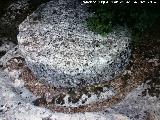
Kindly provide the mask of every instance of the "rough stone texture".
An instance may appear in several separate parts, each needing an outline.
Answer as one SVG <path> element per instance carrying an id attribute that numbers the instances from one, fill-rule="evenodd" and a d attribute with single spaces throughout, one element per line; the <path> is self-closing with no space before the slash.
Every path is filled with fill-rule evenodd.
<path id="1" fill-rule="evenodd" d="M 0 38 L 0 58 L 4 55 L 16 45 L 12 42 L 7 40 L 9 39 L 6 38 Z"/>
<path id="2" fill-rule="evenodd" d="M 36 105 L 39 104 L 38 101 L 41 100 L 41 94 L 42 94 L 46 97 L 48 102 L 53 99 L 53 98 L 55 99 L 54 103 L 56 106 L 75 107 L 76 107 L 93 103 L 97 101 L 105 100 L 110 99 L 115 95 L 115 91 L 111 86 L 109 87 L 103 87 L 101 91 L 97 90 L 96 92 L 95 90 L 93 91 L 87 92 L 87 90 L 83 90 L 85 91 L 85 95 L 80 89 L 81 92 L 79 93 L 74 90 L 77 95 L 76 97 L 72 98 L 74 93 L 73 92 L 72 90 L 68 89 L 68 93 L 64 93 L 67 91 L 65 89 L 63 92 L 62 88 L 60 91 L 62 92 L 55 91 L 55 90 L 51 88 L 54 86 L 49 87 L 42 83 L 37 80 L 32 73 L 28 72 L 30 71 L 26 65 L 24 59 L 21 54 L 20 54 L 17 46 L 10 50 L 2 57 L 0 61 L 0 65 L 4 68 L 6 68 L 5 71 L 9 72 L 9 74 L 13 79 L 15 81 L 20 82 L 20 81 L 24 83 L 24 86 L 28 86 L 29 83 L 33 85 L 33 86 L 32 86 L 36 94 L 36 91 L 39 91 L 40 95 L 36 95 L 36 96 L 40 97 L 35 100 L 32 102 Z M 25 78 L 21 77 L 25 75 Z M 24 80 L 26 80 L 27 78 L 28 82 Z M 34 86 L 34 83 L 35 83 L 36 86 Z M 31 91 L 28 87 L 27 88 Z M 97 92 L 99 93 L 96 93 Z M 44 93 L 46 94 L 43 94 Z"/>
<path id="3" fill-rule="evenodd" d="M 71 114 L 61 113 L 51 112 L 51 111 L 41 107 L 37 107 L 32 104 L 32 101 L 36 99 L 36 97 L 25 88 L 24 85 L 23 80 L 19 79 L 17 79 L 19 75 L 19 71 L 14 70 L 12 71 L 8 71 L 7 68 L 3 70 L 0 69 L 0 119 L 3 120 L 12 120 L 16 119 L 21 120 L 159 120 L 160 118 L 160 98 L 155 96 L 151 96 L 147 93 L 144 97 L 143 92 L 149 88 L 148 84 L 150 80 L 144 84 L 143 84 L 136 89 L 129 93 L 120 103 L 113 106 L 111 108 L 107 108 L 106 110 L 98 112 L 91 112 L 77 113 Z M 1 60 L 4 65 L 8 59 L 11 58 L 12 54 L 18 55 L 17 51 L 14 48 L 13 50 L 6 54 Z"/>
<path id="4" fill-rule="evenodd" d="M 127 47 L 129 46 L 130 34 L 126 28 L 122 27 L 115 27 L 112 32 L 105 37 L 96 34 L 88 30 L 86 26 L 86 19 L 90 16 L 88 12 L 86 12 L 86 6 L 82 5 L 78 2 L 74 1 L 55 0 L 41 6 L 19 26 L 19 34 L 18 36 L 19 48 L 25 59 L 29 67 L 40 79 L 45 81 L 45 82 L 53 84 L 58 87 L 75 87 L 81 85 L 93 84 L 112 79 L 121 71 L 128 62 L 130 54 L 130 49 Z"/>
<path id="5" fill-rule="evenodd" d="M 5 55 L 0 58 L 0 66 L 2 66 L 2 67 L 6 65 L 8 60 L 10 60 L 13 56 L 14 54 L 14 57 L 19 57 L 20 55 L 20 53 L 18 51 L 18 46 L 15 46 L 15 47 L 8 51 Z"/>
<path id="6" fill-rule="evenodd" d="M 151 96 L 148 94 L 147 93 L 145 97 L 143 94 L 143 92 L 148 89 L 149 89 L 149 87 L 146 82 L 146 84 L 143 84 L 133 91 L 127 95 L 125 99 L 121 102 L 119 104 L 115 105 L 108 109 L 106 109 L 106 112 L 119 113 L 123 114 L 130 118 L 132 120 L 159 120 L 160 118 L 160 97 L 152 96 Z M 146 81 L 148 82 L 151 80 Z"/>
<path id="7" fill-rule="evenodd" d="M 45 109 L 46 108 L 37 107 L 33 105 L 33 101 L 38 98 L 35 96 L 24 87 L 24 82 L 22 79 L 18 79 L 21 72 L 21 68 L 20 70 L 13 69 L 15 70 L 10 70 L 8 67 L 3 70 L 0 69 L 0 117 L 1 120 L 12 120 L 16 119 L 21 120 L 67 120 L 91 120 L 95 119 L 100 120 L 129 120 L 129 118 L 124 115 L 120 114 L 111 114 L 113 113 L 105 114 L 103 110 L 103 112 L 94 112 L 90 113 L 88 112 L 84 113 L 68 114 L 63 113 L 59 113 Z M 6 53 L 6 55 L 1 58 L 0 61 L 2 65 L 6 67 L 7 63 L 7 61 L 14 57 L 18 57 L 21 56 L 18 51 L 17 47 L 13 48 L 13 49 Z"/>

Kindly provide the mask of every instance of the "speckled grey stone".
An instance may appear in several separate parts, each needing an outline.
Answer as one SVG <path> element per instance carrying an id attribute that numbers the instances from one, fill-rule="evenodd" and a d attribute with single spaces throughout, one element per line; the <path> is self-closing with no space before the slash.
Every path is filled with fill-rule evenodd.
<path id="1" fill-rule="evenodd" d="M 84 85 L 98 83 L 110 80 L 114 78 L 127 65 L 130 55 L 129 41 L 131 40 L 130 34 L 127 28 L 118 26 L 114 27 L 111 33 L 104 37 L 91 31 L 89 31 L 86 25 L 86 20 L 90 15 L 87 11 L 87 7 L 75 1 L 70 1 L 64 2 L 64 0 L 51 1 L 46 4 L 42 5 L 32 14 L 19 26 L 19 33 L 18 38 L 19 48 L 26 61 L 28 66 L 37 76 L 41 80 L 47 83 L 55 85 L 57 87 L 75 87 L 80 85 Z"/>
<path id="2" fill-rule="evenodd" d="M 71 114 L 54 112 L 42 107 L 38 107 L 33 105 L 32 101 L 36 99 L 37 97 L 32 94 L 24 85 L 24 81 L 18 77 L 23 70 L 22 69 L 9 71 L 7 66 L 4 70 L 0 69 L 0 120 L 43 120 L 47 119 L 56 120 L 160 120 L 160 97 L 158 97 L 151 95 L 147 92 L 146 95 L 143 95 L 144 91 L 148 90 L 151 88 L 150 83 L 151 81 L 157 86 L 152 86 L 154 90 L 155 89 L 154 87 L 160 88 L 159 87 L 159 86 L 155 84 L 154 80 L 147 80 L 146 82 L 130 92 L 120 103 L 116 104 L 115 104 L 109 108 L 106 108 L 105 110 L 97 112 L 93 112 L 75 113 Z M 3 57 L 0 61 L 2 61 L 3 65 L 6 66 L 6 61 L 7 61 L 18 56 L 21 56 L 18 51 L 17 47 L 13 48 L 15 49 L 9 50 Z"/>

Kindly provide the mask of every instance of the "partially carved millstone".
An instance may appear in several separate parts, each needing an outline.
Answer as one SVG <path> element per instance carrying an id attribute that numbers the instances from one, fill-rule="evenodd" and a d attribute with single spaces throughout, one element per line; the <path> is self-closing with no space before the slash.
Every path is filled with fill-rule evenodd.
<path id="1" fill-rule="evenodd" d="M 91 31 L 89 31 L 86 25 L 86 20 L 90 15 L 87 11 L 87 7 L 75 1 L 64 2 L 61 0 L 59 1 L 52 1 L 42 5 L 22 23 L 20 24 L 19 29 L 18 40 L 19 44 L 19 48 L 26 61 L 28 66 L 39 79 L 46 83 L 51 84 L 57 87 L 73 87 L 91 85 L 99 83 L 113 79 L 126 65 L 128 61 L 130 54 L 129 44 L 130 38 L 130 34 L 125 27 L 118 27 L 113 28 L 113 32 L 104 37 Z"/>

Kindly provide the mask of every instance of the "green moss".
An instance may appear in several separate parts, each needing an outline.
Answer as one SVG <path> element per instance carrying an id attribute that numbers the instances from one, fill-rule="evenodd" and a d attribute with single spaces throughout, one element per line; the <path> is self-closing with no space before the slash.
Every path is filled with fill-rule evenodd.
<path id="1" fill-rule="evenodd" d="M 113 26 L 118 24 L 119 25 L 126 25 L 131 29 L 133 36 L 136 39 L 144 34 L 143 33 L 143 32 L 149 30 L 150 28 L 157 19 L 158 18 L 160 17 L 160 7 L 150 4 L 139 5 L 123 4 L 101 4 L 95 3 L 97 4 L 91 4 L 90 9 L 91 12 L 94 12 L 94 15 L 87 20 L 87 24 L 88 28 L 94 32 L 102 35 L 106 35 L 107 33 L 111 31 Z"/>
<path id="2" fill-rule="evenodd" d="M 99 19 L 99 18 L 95 16 L 90 18 L 87 20 L 87 25 L 90 30 L 102 35 L 103 36 L 104 36 L 108 33 L 111 32 L 112 28 L 111 20 L 107 19 Z"/>

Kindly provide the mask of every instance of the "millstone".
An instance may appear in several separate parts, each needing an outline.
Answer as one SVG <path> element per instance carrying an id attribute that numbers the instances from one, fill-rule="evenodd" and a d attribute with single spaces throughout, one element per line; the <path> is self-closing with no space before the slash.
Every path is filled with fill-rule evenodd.
<path id="1" fill-rule="evenodd" d="M 106 36 L 102 36 L 91 31 L 90 31 L 86 25 L 86 19 L 91 16 L 87 11 L 87 7 L 75 1 L 71 1 L 63 2 L 63 0 L 55 0 L 42 5 L 22 23 L 20 24 L 19 29 L 18 41 L 19 43 L 19 49 L 21 53 L 24 57 L 27 65 L 39 79 L 48 84 L 51 84 L 57 87 L 71 87 L 84 86 L 111 80 L 121 72 L 127 64 L 129 60 L 130 54 L 129 42 L 131 37 L 129 32 L 127 28 L 119 26 L 114 27 L 112 32 Z"/>

